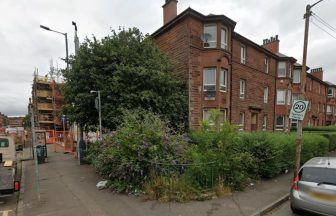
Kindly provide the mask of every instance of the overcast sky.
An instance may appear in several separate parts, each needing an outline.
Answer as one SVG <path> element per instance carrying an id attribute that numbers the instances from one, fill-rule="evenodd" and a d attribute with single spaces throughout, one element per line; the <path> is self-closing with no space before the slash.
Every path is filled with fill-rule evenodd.
<path id="1" fill-rule="evenodd" d="M 152 33 L 162 26 L 162 6 L 165 0 L 30 0 L 0 0 L 0 112 L 9 115 L 26 115 L 31 90 L 34 68 L 38 67 L 40 75 L 44 75 L 48 72 L 50 59 L 54 59 L 54 67 L 58 61 L 58 67 L 64 67 L 64 63 L 59 59 L 65 57 L 65 45 L 63 36 L 55 33 L 49 32 L 39 28 L 41 24 L 62 32 L 67 32 L 69 40 L 69 52 L 74 53 L 73 36 L 73 28 L 71 21 L 77 21 L 80 42 L 86 37 L 96 36 L 100 38 L 109 34 L 111 28 L 116 29 L 120 26 L 129 27 L 137 27 L 144 33 Z M 259 44 L 266 38 L 278 34 L 280 41 L 280 52 L 296 58 L 301 62 L 304 24 L 303 16 L 306 4 L 316 2 L 309 0 L 208 0 L 180 0 L 178 4 L 178 14 L 190 6 L 190 7 L 206 15 L 210 13 L 217 14 L 224 14 L 237 22 L 235 30 L 239 33 Z M 323 67 L 325 72 L 324 80 L 336 83 L 335 71 L 336 67 L 335 57 L 336 49 L 336 40 L 315 26 L 311 24 L 309 43 L 308 65 L 312 68 Z M 313 9 L 316 14 L 336 29 L 336 0 L 325 0 Z M 317 24 L 326 29 L 313 18 Z"/>

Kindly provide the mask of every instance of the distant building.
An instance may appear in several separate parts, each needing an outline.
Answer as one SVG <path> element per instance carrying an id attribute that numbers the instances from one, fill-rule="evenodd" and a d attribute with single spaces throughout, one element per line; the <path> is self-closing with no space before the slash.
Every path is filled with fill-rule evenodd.
<path id="1" fill-rule="evenodd" d="M 23 121 L 24 117 L 8 117 L 8 124 L 7 126 L 12 128 L 19 127 L 23 127 Z"/>
<path id="2" fill-rule="evenodd" d="M 8 123 L 8 116 L 5 115 L 0 112 L 0 128 L 6 127 Z"/>
<path id="3" fill-rule="evenodd" d="M 32 98 L 30 99 L 30 103 L 34 111 L 35 126 L 40 129 L 49 130 L 54 130 L 59 131 L 63 130 L 63 127 L 61 119 L 61 108 L 64 103 L 64 99 L 61 93 L 60 87 L 63 83 L 56 83 L 54 80 L 47 76 L 39 76 L 35 74 L 32 87 Z M 30 106 L 29 107 L 29 113 L 31 113 Z"/>

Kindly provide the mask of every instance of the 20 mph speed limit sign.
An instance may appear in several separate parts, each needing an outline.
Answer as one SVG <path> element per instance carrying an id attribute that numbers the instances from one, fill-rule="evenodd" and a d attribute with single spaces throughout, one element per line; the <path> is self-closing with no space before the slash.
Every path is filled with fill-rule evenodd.
<path id="1" fill-rule="evenodd" d="M 308 107 L 309 103 L 308 101 L 298 100 L 294 100 L 290 114 L 289 118 L 292 119 L 301 120 L 301 122 L 304 118 L 306 111 Z"/>

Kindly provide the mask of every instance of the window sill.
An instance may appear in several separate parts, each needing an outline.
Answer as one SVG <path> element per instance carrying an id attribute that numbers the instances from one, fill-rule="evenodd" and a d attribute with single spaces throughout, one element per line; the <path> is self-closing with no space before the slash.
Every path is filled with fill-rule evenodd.
<path id="1" fill-rule="evenodd" d="M 224 93 L 228 93 L 227 92 L 226 90 L 220 90 L 220 92 Z"/>
<path id="2" fill-rule="evenodd" d="M 204 49 L 219 49 L 216 47 L 205 47 L 203 46 Z"/>

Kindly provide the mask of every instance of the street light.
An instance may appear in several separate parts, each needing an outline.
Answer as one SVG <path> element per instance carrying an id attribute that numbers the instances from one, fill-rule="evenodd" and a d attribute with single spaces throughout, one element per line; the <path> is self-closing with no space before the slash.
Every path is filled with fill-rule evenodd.
<path id="1" fill-rule="evenodd" d="M 66 53 L 66 57 L 65 61 L 67 65 L 67 70 L 69 70 L 69 65 L 68 50 L 68 44 L 67 33 L 63 33 L 55 30 L 53 30 L 48 27 L 41 25 L 40 24 L 40 28 L 41 28 L 45 30 L 53 32 L 64 35 L 65 37 Z"/>
<path id="2" fill-rule="evenodd" d="M 76 22 L 72 21 L 72 25 L 74 26 L 75 30 L 74 42 L 75 46 L 75 53 L 76 55 L 79 48 L 79 40 L 77 34 L 77 26 Z"/>
<path id="3" fill-rule="evenodd" d="M 102 140 L 102 127 L 101 112 L 101 98 L 100 91 L 91 90 L 90 92 L 91 94 L 94 93 L 98 93 L 98 102 L 99 118 L 99 134 L 100 132 L 99 136 L 99 139 Z"/>

